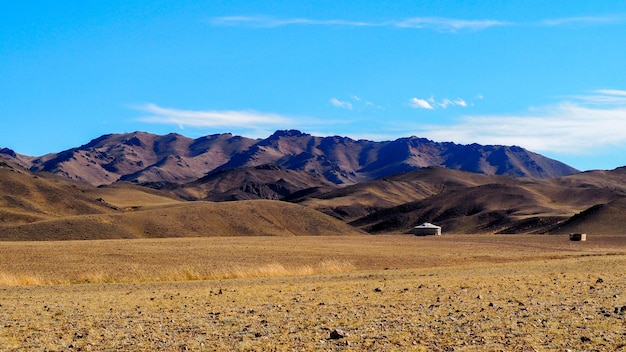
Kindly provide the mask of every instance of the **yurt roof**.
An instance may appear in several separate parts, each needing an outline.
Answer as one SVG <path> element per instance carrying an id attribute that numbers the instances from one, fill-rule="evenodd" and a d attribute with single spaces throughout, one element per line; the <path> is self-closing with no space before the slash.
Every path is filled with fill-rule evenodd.
<path id="1" fill-rule="evenodd" d="M 439 226 L 437 226 L 433 224 L 426 222 L 420 225 L 414 227 L 417 228 L 434 228 L 432 229 L 438 228 L 442 228 Z"/>

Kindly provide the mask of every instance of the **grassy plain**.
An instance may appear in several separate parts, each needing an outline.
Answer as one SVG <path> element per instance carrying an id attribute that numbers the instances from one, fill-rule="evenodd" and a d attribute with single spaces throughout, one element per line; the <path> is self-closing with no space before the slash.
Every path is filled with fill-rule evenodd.
<path id="1" fill-rule="evenodd" d="M 503 351 L 626 350 L 626 236 L 591 236 L 587 242 L 569 242 L 566 236 L 499 235 L 446 235 L 439 237 L 419 237 L 404 235 L 379 236 L 283 237 L 228 237 L 48 242 L 0 242 L 0 351 L 28 350 L 53 351 L 78 350 L 278 350 Z M 333 339 L 330 333 L 337 328 L 346 336 Z"/>

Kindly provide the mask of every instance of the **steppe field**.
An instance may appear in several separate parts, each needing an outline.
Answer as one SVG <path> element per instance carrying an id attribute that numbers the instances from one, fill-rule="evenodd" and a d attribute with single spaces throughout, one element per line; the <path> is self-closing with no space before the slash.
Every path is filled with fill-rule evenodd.
<path id="1" fill-rule="evenodd" d="M 450 235 L 423 237 L 396 234 L 386 235 L 291 237 L 224 237 L 78 241 L 0 242 L 0 351 L 231 351 L 369 351 L 626 351 L 626 237 L 589 234 L 587 242 L 572 242 L 564 235 Z"/>

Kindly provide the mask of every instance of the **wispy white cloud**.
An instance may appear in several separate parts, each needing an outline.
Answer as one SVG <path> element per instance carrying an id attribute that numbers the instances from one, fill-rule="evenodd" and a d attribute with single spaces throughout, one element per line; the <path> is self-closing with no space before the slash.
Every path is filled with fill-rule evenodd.
<path id="1" fill-rule="evenodd" d="M 460 98 L 459 98 L 452 100 L 446 98 L 439 102 L 435 102 L 433 98 L 433 102 L 442 108 L 446 108 L 449 106 L 454 106 L 467 107 L 468 105 L 466 101 Z"/>
<path id="2" fill-rule="evenodd" d="M 329 100 L 329 101 L 333 106 L 345 109 L 351 110 L 353 109 L 353 105 L 348 101 L 341 101 L 339 100 L 335 97 L 334 97 Z"/>
<path id="3" fill-rule="evenodd" d="M 577 100 L 586 104 L 603 105 L 626 105 L 626 91 L 622 90 L 606 89 L 596 90 L 591 92 L 591 94 L 579 95 L 572 97 Z"/>
<path id="4" fill-rule="evenodd" d="M 461 30 L 471 30 L 475 31 L 498 26 L 505 26 L 512 25 L 511 22 L 495 20 L 475 20 L 455 19 L 435 17 L 415 17 L 406 20 L 389 22 L 389 24 L 395 27 L 404 28 L 416 28 L 418 29 L 425 28 L 443 32 L 457 32 Z"/>
<path id="5" fill-rule="evenodd" d="M 333 26 L 356 27 L 384 27 L 414 29 L 425 29 L 448 33 L 454 33 L 462 31 L 479 31 L 494 27 L 515 26 L 542 26 L 553 27 L 577 25 L 603 25 L 618 24 L 626 22 L 626 16 L 606 15 L 608 16 L 585 16 L 543 19 L 536 22 L 527 23 L 493 19 L 462 19 L 439 17 L 415 17 L 403 19 L 395 19 L 378 22 L 337 19 L 323 20 L 300 17 L 292 18 L 280 18 L 269 16 L 228 16 L 211 18 L 209 22 L 214 26 L 241 26 L 257 28 L 272 28 L 297 25 L 304 26 Z"/>
<path id="6" fill-rule="evenodd" d="M 432 96 L 427 99 L 419 98 L 415 97 L 410 99 L 409 103 L 411 107 L 415 108 L 433 110 L 436 108 L 441 108 L 445 109 L 451 106 L 468 107 L 469 105 L 464 99 L 458 98 L 452 100 L 447 98 L 441 100 L 437 100 Z"/>
<path id="7" fill-rule="evenodd" d="M 505 145 L 518 145 L 534 151 L 579 154 L 590 152 L 596 148 L 612 146 L 626 146 L 626 92 L 617 90 L 597 90 L 588 95 L 577 96 L 554 105 L 530 109 L 526 114 L 510 115 L 465 116 L 452 125 L 434 125 L 418 128 L 422 134 L 429 138 L 441 141 L 453 141 L 459 143 L 473 143 Z M 609 103 L 600 106 L 601 102 Z"/>
<path id="8" fill-rule="evenodd" d="M 415 97 L 410 99 L 410 103 L 411 107 L 415 108 L 431 110 L 435 108 L 430 104 L 428 100 L 417 98 Z"/>
<path id="9" fill-rule="evenodd" d="M 190 127 L 209 127 L 232 128 L 259 129 L 267 127 L 273 127 L 288 126 L 294 123 L 291 118 L 276 114 L 268 113 L 263 113 L 251 110 L 242 111 L 228 110 L 221 111 L 213 110 L 186 110 L 166 108 L 150 103 L 130 107 L 143 112 L 147 114 L 139 118 L 140 121 L 148 123 L 165 124 L 177 125 L 181 128 Z"/>
<path id="10" fill-rule="evenodd" d="M 455 19 L 436 17 L 417 17 L 400 20 L 393 20 L 381 22 L 353 21 L 340 19 L 326 20 L 322 20 L 306 18 L 279 18 L 268 16 L 227 16 L 211 18 L 210 23 L 215 26 L 247 26 L 257 28 L 271 28 L 295 25 L 324 26 L 374 27 L 386 27 L 405 28 L 428 29 L 445 32 L 456 32 L 462 30 L 480 30 L 496 26 L 510 25 L 511 23 L 505 21 L 491 20 L 477 20 Z"/>
<path id="11" fill-rule="evenodd" d="M 215 17 L 210 20 L 211 24 L 218 26 L 248 26 L 260 28 L 270 28 L 294 25 L 306 25 L 329 26 L 347 26 L 356 27 L 379 26 L 382 24 L 366 22 L 342 20 L 320 20 L 304 18 L 277 18 L 269 16 L 227 16 L 225 17 Z"/>
<path id="12" fill-rule="evenodd" d="M 351 110 L 361 111 L 366 111 L 379 110 L 384 108 L 380 106 L 371 101 L 363 99 L 356 95 L 350 95 L 349 99 L 344 100 L 340 100 L 335 97 L 328 100 L 333 106 L 341 108 Z"/>

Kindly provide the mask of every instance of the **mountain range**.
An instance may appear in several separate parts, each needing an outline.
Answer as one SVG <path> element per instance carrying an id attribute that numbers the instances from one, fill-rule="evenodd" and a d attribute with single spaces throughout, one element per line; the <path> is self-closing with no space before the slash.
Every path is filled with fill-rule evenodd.
<path id="1" fill-rule="evenodd" d="M 193 139 L 176 134 L 162 136 L 141 132 L 105 135 L 79 147 L 38 157 L 26 156 L 5 148 L 0 150 L 0 170 L 3 174 L 0 190 L 0 239 L 28 239 L 35 232 L 43 239 L 185 236 L 257 234 L 326 234 L 389 233 L 406 232 L 422 222 L 433 222 L 454 233 L 556 233 L 600 231 L 626 235 L 626 167 L 613 170 L 580 172 L 562 163 L 515 146 L 490 146 L 441 143 L 415 137 L 379 142 L 338 137 L 317 137 L 291 130 L 277 132 L 265 139 L 253 139 L 227 134 L 219 134 Z"/>
<path id="2" fill-rule="evenodd" d="M 42 171 L 50 172 L 94 185 L 104 185 L 122 181 L 138 183 L 188 183 L 216 171 L 273 164 L 289 170 L 304 171 L 327 182 L 339 185 L 353 184 L 436 165 L 448 168 L 478 173 L 540 178 L 556 177 L 579 172 L 572 167 L 516 146 L 486 146 L 475 144 L 465 145 L 435 142 L 424 138 L 412 137 L 402 138 L 392 141 L 377 142 L 366 140 L 355 140 L 340 136 L 317 137 L 294 130 L 276 131 L 266 139 L 252 139 L 230 134 L 219 134 L 193 139 L 177 134 L 157 135 L 141 132 L 104 135 L 78 147 L 38 157 L 27 157 L 3 148 L 0 153 L 33 172 Z"/>

